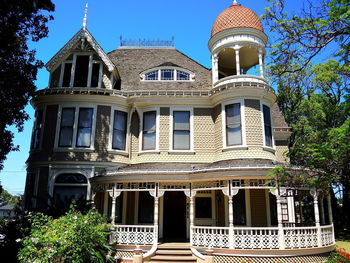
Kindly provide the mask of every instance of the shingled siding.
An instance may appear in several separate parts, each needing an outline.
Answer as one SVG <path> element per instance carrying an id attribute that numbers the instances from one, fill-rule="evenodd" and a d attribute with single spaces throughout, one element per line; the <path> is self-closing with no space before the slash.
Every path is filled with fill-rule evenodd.
<path id="1" fill-rule="evenodd" d="M 111 107 L 109 106 L 98 106 L 97 108 L 95 136 L 95 151 L 99 154 L 98 159 L 102 161 L 104 161 L 108 155 L 109 136 L 110 134 L 110 125 Z"/>
<path id="2" fill-rule="evenodd" d="M 247 99 L 244 101 L 245 107 L 245 114 L 246 136 L 246 141 L 248 146 L 262 146 L 263 144 L 263 139 L 262 122 L 260 105 L 260 101 L 258 100 Z"/>
<path id="3" fill-rule="evenodd" d="M 140 139 L 139 141 L 140 123 L 140 118 L 137 112 L 136 111 L 132 114 L 131 121 L 130 129 L 131 141 L 130 149 L 131 147 L 131 158 L 137 158 L 137 157 L 139 150 L 139 145 Z"/>
<path id="4" fill-rule="evenodd" d="M 214 132 L 215 140 L 215 150 L 217 154 L 222 152 L 223 145 L 222 130 L 223 129 L 222 124 L 221 108 L 221 104 L 218 104 L 213 110 L 213 116 L 214 128 L 215 134 Z"/>
<path id="5" fill-rule="evenodd" d="M 170 108 L 168 107 L 161 107 L 160 110 L 160 126 L 159 146 L 161 152 L 167 152 L 169 149 L 169 143 L 170 123 Z"/>

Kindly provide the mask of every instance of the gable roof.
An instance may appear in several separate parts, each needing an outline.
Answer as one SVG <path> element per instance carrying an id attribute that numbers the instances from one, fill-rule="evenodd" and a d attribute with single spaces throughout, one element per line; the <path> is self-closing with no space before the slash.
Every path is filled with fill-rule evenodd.
<path id="1" fill-rule="evenodd" d="M 62 61 L 68 54 L 70 50 L 74 48 L 79 42 L 82 39 L 86 39 L 86 41 L 90 44 L 93 49 L 98 55 L 102 60 L 107 67 L 110 72 L 111 72 L 116 69 L 114 64 L 113 63 L 109 58 L 102 48 L 97 42 L 92 35 L 87 29 L 88 28 L 82 28 L 50 59 L 45 66 L 49 72 L 52 72 L 56 65 Z"/>

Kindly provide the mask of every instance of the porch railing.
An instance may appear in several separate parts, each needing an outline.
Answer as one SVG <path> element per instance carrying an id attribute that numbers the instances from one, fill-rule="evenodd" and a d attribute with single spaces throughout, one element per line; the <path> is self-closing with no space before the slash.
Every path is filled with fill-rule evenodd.
<path id="1" fill-rule="evenodd" d="M 149 226 L 145 225 L 117 225 L 116 227 L 115 225 L 115 230 L 111 232 L 110 237 L 110 244 L 137 245 L 153 245 L 156 237 L 154 229 L 155 229 L 153 225 Z"/>
<path id="2" fill-rule="evenodd" d="M 292 227 L 288 228 L 283 228 L 281 233 L 279 227 L 268 227 L 264 228 L 252 227 L 234 227 L 230 236 L 230 227 L 213 227 L 193 226 L 191 236 L 191 246 L 218 248 L 241 249 L 289 249 L 312 248 L 324 247 L 335 244 L 334 243 L 333 225 L 317 227 L 300 227 L 296 228 Z"/>

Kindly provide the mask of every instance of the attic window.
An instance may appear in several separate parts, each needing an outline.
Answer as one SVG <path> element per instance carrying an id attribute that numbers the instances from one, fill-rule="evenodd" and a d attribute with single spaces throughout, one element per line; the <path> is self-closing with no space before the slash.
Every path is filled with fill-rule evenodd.
<path id="1" fill-rule="evenodd" d="M 96 56 L 90 55 L 79 55 L 73 54 L 68 57 L 67 60 L 62 63 L 60 78 L 59 87 L 79 87 L 98 88 L 102 86 L 102 63 L 94 58 Z"/>
<path id="2" fill-rule="evenodd" d="M 158 67 L 160 68 L 150 70 L 140 74 L 141 80 L 144 81 L 190 81 L 194 79 L 194 73 L 184 69 L 175 67 L 170 68 L 168 67 Z"/>

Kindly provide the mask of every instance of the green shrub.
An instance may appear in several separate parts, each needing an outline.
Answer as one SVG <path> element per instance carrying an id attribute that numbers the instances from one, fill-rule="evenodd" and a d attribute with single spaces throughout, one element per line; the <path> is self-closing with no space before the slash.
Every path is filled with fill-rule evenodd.
<path id="1" fill-rule="evenodd" d="M 65 215 L 57 219 L 51 217 L 40 213 L 30 215 L 29 220 L 31 223 L 31 228 L 30 235 L 24 238 L 21 242 L 24 247 L 18 254 L 18 258 L 20 262 L 35 262 L 39 263 L 50 262 L 70 262 L 75 263 L 102 262 L 106 262 L 106 256 L 110 248 L 107 245 L 108 228 L 105 220 L 97 211 L 91 210 L 84 215 L 72 208 Z"/>
<path id="2" fill-rule="evenodd" d="M 350 254 L 346 252 L 346 250 L 342 248 L 340 250 L 339 248 L 337 252 L 333 252 L 330 256 L 329 260 L 326 262 L 324 263 L 340 263 L 338 262 L 345 263 L 350 263 Z"/>

